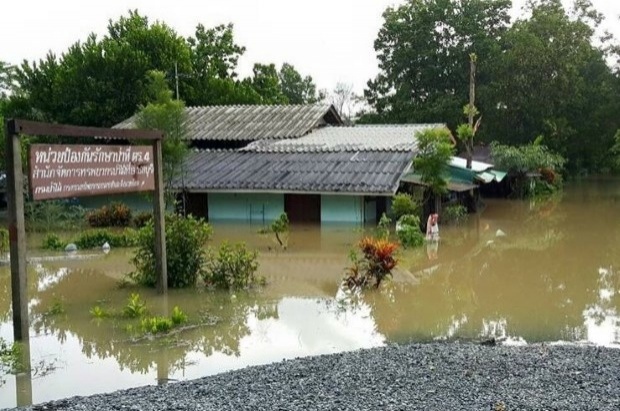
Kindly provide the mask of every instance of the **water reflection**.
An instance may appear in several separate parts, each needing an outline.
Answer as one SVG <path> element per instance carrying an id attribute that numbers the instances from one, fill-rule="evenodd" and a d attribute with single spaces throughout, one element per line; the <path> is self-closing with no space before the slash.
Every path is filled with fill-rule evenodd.
<path id="1" fill-rule="evenodd" d="M 114 250 L 93 260 L 41 261 L 28 267 L 31 325 L 31 379 L 11 378 L 0 389 L 0 406 L 11 406 L 30 397 L 35 403 L 51 399 L 192 378 L 288 358 L 376 346 L 391 342 L 473 339 L 495 336 L 515 342 L 565 341 L 617 346 L 620 330 L 620 256 L 616 248 L 620 241 L 620 184 L 614 181 L 573 185 L 563 196 L 543 202 L 489 201 L 484 211 L 459 227 L 442 226 L 442 240 L 438 250 L 419 249 L 401 253 L 401 265 L 392 282 L 376 292 L 354 294 L 338 288 L 349 249 L 363 233 L 353 227 L 293 227 L 287 252 L 273 249 L 272 239 L 256 234 L 256 227 L 215 226 L 216 241 L 243 240 L 261 251 L 260 272 L 270 283 L 262 290 L 232 294 L 200 290 L 172 291 L 166 300 L 149 290 L 139 290 L 152 314 L 163 314 L 176 304 L 190 315 L 191 326 L 162 338 L 134 338 L 125 330 L 131 320 L 93 319 L 88 310 L 96 304 L 120 311 L 132 289 L 118 289 L 117 280 L 131 268 L 126 250 Z M 11 341 L 10 308 L 10 276 L 6 268 L 0 270 L 0 336 Z M 54 304 L 62 304 L 63 312 L 51 314 Z"/>

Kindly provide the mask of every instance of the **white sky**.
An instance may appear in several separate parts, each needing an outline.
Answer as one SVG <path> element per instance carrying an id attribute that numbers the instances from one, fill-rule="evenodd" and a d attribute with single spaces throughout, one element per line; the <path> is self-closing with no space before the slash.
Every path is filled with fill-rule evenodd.
<path id="1" fill-rule="evenodd" d="M 292 63 L 303 75 L 311 74 L 319 88 L 331 90 L 340 81 L 353 84 L 356 91 L 362 91 L 367 80 L 375 76 L 378 70 L 373 44 L 382 22 L 382 13 L 388 5 L 399 4 L 402 0 L 228 0 L 174 1 L 152 0 L 101 0 L 95 1 L 73 0 L 4 0 L 2 6 L 2 23 L 0 27 L 0 60 L 18 65 L 23 59 L 31 60 L 43 58 L 49 49 L 59 54 L 76 41 L 85 39 L 91 31 L 103 36 L 109 19 L 115 20 L 130 9 L 137 9 L 153 21 L 162 20 L 185 37 L 193 35 L 196 24 L 201 23 L 207 27 L 230 22 L 234 23 L 236 42 L 248 48 L 240 63 L 240 75 L 248 75 L 254 62 L 275 63 L 279 66 L 284 62 Z M 607 24 L 620 38 L 620 0 L 593 0 L 596 7 L 607 16 Z M 515 0 L 516 10 L 525 0 Z"/>

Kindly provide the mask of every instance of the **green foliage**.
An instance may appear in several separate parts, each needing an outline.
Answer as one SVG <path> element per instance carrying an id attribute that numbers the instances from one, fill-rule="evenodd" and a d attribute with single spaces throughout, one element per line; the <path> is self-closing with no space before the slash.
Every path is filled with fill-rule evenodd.
<path id="1" fill-rule="evenodd" d="M 171 319 L 164 317 L 155 316 L 157 317 L 149 317 L 142 319 L 140 326 L 141 330 L 146 333 L 156 334 L 160 333 L 164 333 L 170 331 L 173 327 L 173 323 Z"/>
<path id="2" fill-rule="evenodd" d="M 530 144 L 518 147 L 514 146 L 509 146 L 496 143 L 491 145 L 492 155 L 496 168 L 517 173 L 524 173 L 534 171 L 539 171 L 543 168 L 548 168 L 554 170 L 559 170 L 565 165 L 565 160 L 561 155 L 551 152 L 548 148 L 543 145 L 537 144 Z"/>
<path id="3" fill-rule="evenodd" d="M 612 165 L 613 169 L 616 173 L 620 172 L 620 128 L 616 133 L 614 137 L 614 144 L 611 150 L 612 160 Z"/>
<path id="4" fill-rule="evenodd" d="M 48 233 L 44 238 L 42 246 L 43 249 L 51 250 L 56 251 L 60 251 L 64 250 L 67 244 L 65 241 L 61 240 L 57 234 L 52 233 Z"/>
<path id="5" fill-rule="evenodd" d="M 144 211 L 136 214 L 133 218 L 133 226 L 136 228 L 141 228 L 146 226 L 153 218 L 153 213 L 151 212 Z"/>
<path id="6" fill-rule="evenodd" d="M 288 100 L 287 96 L 284 94 L 278 73 L 274 64 L 264 64 L 256 63 L 253 68 L 253 76 L 243 81 L 244 83 L 252 88 L 260 97 L 259 104 L 286 104 Z"/>
<path id="7" fill-rule="evenodd" d="M 316 91 L 316 87 L 311 76 L 302 77 L 300 73 L 291 65 L 287 63 L 284 63 L 281 68 L 279 74 L 278 74 L 283 94 L 286 96 L 289 104 L 305 104 L 317 102 L 319 98 Z"/>
<path id="8" fill-rule="evenodd" d="M 203 273 L 206 260 L 206 252 L 205 247 L 212 233 L 211 227 L 201 219 L 197 219 L 192 216 L 185 217 L 176 215 L 168 215 L 166 219 L 167 270 L 169 287 L 176 288 L 194 286 L 198 277 Z M 137 243 L 138 248 L 132 260 L 136 270 L 129 274 L 130 279 L 139 284 L 155 287 L 157 276 L 155 270 L 155 232 L 152 220 L 146 226 L 139 230 Z"/>
<path id="9" fill-rule="evenodd" d="M 411 248 L 420 246 L 424 244 L 425 239 L 424 235 L 420 229 L 420 218 L 416 215 L 410 214 L 406 214 L 401 216 L 398 221 L 396 233 L 402 246 L 405 248 Z"/>
<path id="10" fill-rule="evenodd" d="M 471 53 L 475 53 L 481 62 L 479 70 L 479 87 L 484 88 L 491 79 L 489 75 L 493 69 L 493 60 L 502 51 L 498 45 L 508 29 L 511 0 L 482 1 L 448 0 L 444 1 L 428 0 L 407 0 L 396 6 L 388 8 L 383 14 L 384 22 L 375 41 L 375 48 L 379 62 L 380 71 L 376 78 L 369 82 L 365 95 L 375 112 L 366 116 L 363 121 L 381 123 L 446 123 L 452 128 L 458 124 L 462 116 L 462 102 L 468 100 L 469 65 Z"/>
<path id="11" fill-rule="evenodd" d="M 428 185 L 431 191 L 437 195 L 441 195 L 447 191 L 447 181 L 446 179 L 448 164 L 454 152 L 454 148 L 450 136 L 450 131 L 446 128 L 435 128 L 433 129 L 426 129 L 416 134 L 416 138 L 418 142 L 418 153 L 413 162 L 414 171 L 420 174 L 422 182 Z"/>
<path id="12" fill-rule="evenodd" d="M 130 208 L 126 205 L 119 202 L 115 202 L 95 210 L 90 211 L 85 215 L 90 227 L 128 227 L 132 220 L 132 213 Z"/>
<path id="13" fill-rule="evenodd" d="M 9 240 L 9 234 L 8 229 L 4 228 L 5 227 L 0 227 L 0 253 L 5 253 L 9 252 L 10 243 Z"/>
<path id="14" fill-rule="evenodd" d="M 421 211 L 421 199 L 416 197 L 415 199 L 411 194 L 403 193 L 398 193 L 393 197 L 392 202 L 390 213 L 390 217 L 395 220 L 399 220 L 402 216 L 410 214 L 413 215 L 419 215 Z"/>
<path id="15" fill-rule="evenodd" d="M 81 233 L 78 236 L 73 242 L 77 245 L 78 249 L 89 249 L 100 248 L 107 242 L 112 248 L 135 247 L 138 243 L 138 233 L 135 229 L 127 228 L 120 232 L 116 232 L 106 229 L 100 229 L 88 230 Z"/>
<path id="16" fill-rule="evenodd" d="M 49 309 L 45 311 L 44 315 L 47 316 L 54 316 L 58 315 L 65 314 L 66 311 L 63 302 L 59 299 L 55 298 L 52 304 Z"/>
<path id="17" fill-rule="evenodd" d="M 170 318 L 171 321 L 173 325 L 180 325 L 186 323 L 188 320 L 188 316 L 177 306 L 175 306 L 172 311 Z"/>
<path id="18" fill-rule="evenodd" d="M 379 221 L 375 230 L 376 234 L 378 238 L 386 240 L 389 239 L 390 233 L 390 229 L 392 221 L 385 213 L 383 213 Z"/>
<path id="19" fill-rule="evenodd" d="M 122 311 L 123 317 L 128 318 L 137 318 L 142 316 L 146 314 L 147 312 L 146 304 L 137 293 L 132 293 Z"/>
<path id="20" fill-rule="evenodd" d="M 109 313 L 99 305 L 96 305 L 89 310 L 90 313 L 94 318 L 99 319 L 105 318 L 109 316 Z"/>
<path id="21" fill-rule="evenodd" d="M 165 137 L 162 144 L 162 150 L 164 181 L 167 191 L 166 199 L 169 204 L 173 197 L 169 191 L 169 187 L 172 180 L 181 173 L 181 165 L 187 152 L 186 135 L 187 131 L 185 105 L 182 101 L 173 99 L 172 92 L 169 88 L 165 78 L 165 72 L 151 71 L 148 75 L 149 83 L 148 87 L 149 103 L 145 106 L 141 106 L 136 116 L 136 128 L 159 130 L 164 132 Z"/>
<path id="22" fill-rule="evenodd" d="M 467 217 L 467 209 L 464 205 L 456 204 L 454 205 L 450 205 L 443 208 L 442 213 L 442 222 L 449 224 L 452 223 L 456 224 L 460 224 L 464 222 Z"/>
<path id="23" fill-rule="evenodd" d="M 288 236 L 290 225 L 288 217 L 285 212 L 280 214 L 280 215 L 277 219 L 273 221 L 269 227 L 262 229 L 258 232 L 262 234 L 273 233 L 276 240 L 282 249 L 286 249 L 288 245 Z"/>
<path id="24" fill-rule="evenodd" d="M 47 201 L 25 202 L 24 211 L 27 231 L 38 231 L 49 232 L 63 230 L 76 230 L 81 229 L 84 225 L 84 221 L 85 209 L 67 201 L 57 200 L 49 200 Z"/>
<path id="25" fill-rule="evenodd" d="M 21 367 L 22 348 L 19 344 L 15 343 L 11 344 L 7 343 L 4 339 L 0 338 L 0 375 L 7 373 L 14 373 L 19 371 Z"/>
<path id="26" fill-rule="evenodd" d="M 394 255 L 398 245 L 386 239 L 377 239 L 370 237 L 364 237 L 358 245 L 361 252 L 361 257 L 353 250 L 350 255 L 352 265 L 348 268 L 344 282 L 349 288 L 365 288 L 373 285 L 377 289 L 383 280 L 392 274 L 392 271 L 398 263 Z"/>
<path id="27" fill-rule="evenodd" d="M 230 244 L 226 242 L 221 245 L 216 255 L 211 251 L 204 273 L 202 277 L 206 285 L 226 289 L 241 289 L 255 284 L 257 281 L 255 274 L 258 268 L 258 264 L 257 259 L 258 255 L 256 251 L 248 251 L 244 243 Z"/>

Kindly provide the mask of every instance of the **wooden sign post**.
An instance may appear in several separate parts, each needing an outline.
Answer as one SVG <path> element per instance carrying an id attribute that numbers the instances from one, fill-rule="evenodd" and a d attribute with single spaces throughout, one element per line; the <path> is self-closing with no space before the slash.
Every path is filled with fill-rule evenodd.
<path id="1" fill-rule="evenodd" d="M 20 134 L 35 135 L 52 135 L 74 137 L 96 137 L 129 140 L 148 140 L 152 142 L 151 146 L 117 145 L 32 145 L 29 155 L 29 188 L 33 200 L 37 200 L 144 191 L 154 191 L 154 215 L 157 288 L 159 293 L 167 293 L 167 276 L 162 159 L 162 132 L 153 130 L 113 129 L 62 125 L 20 120 L 7 120 L 5 125 L 7 168 L 8 229 L 9 233 L 14 340 L 19 341 L 29 340 L 29 328 L 26 264 L 26 243 L 23 194 L 24 190 L 21 153 Z"/>

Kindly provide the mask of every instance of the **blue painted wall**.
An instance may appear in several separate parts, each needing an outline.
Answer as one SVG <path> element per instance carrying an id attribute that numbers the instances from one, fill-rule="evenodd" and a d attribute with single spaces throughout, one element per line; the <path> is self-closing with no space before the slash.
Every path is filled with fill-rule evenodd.
<path id="1" fill-rule="evenodd" d="M 236 194 L 222 193 L 208 193 L 208 209 L 210 221 L 227 220 L 233 220 L 257 223 L 261 223 L 277 219 L 284 210 L 284 194 L 246 194 L 240 193 Z"/>
<path id="2" fill-rule="evenodd" d="M 363 223 L 364 219 L 363 197 L 358 196 L 336 195 L 321 195 L 321 222 L 328 222 L 357 223 Z"/>

